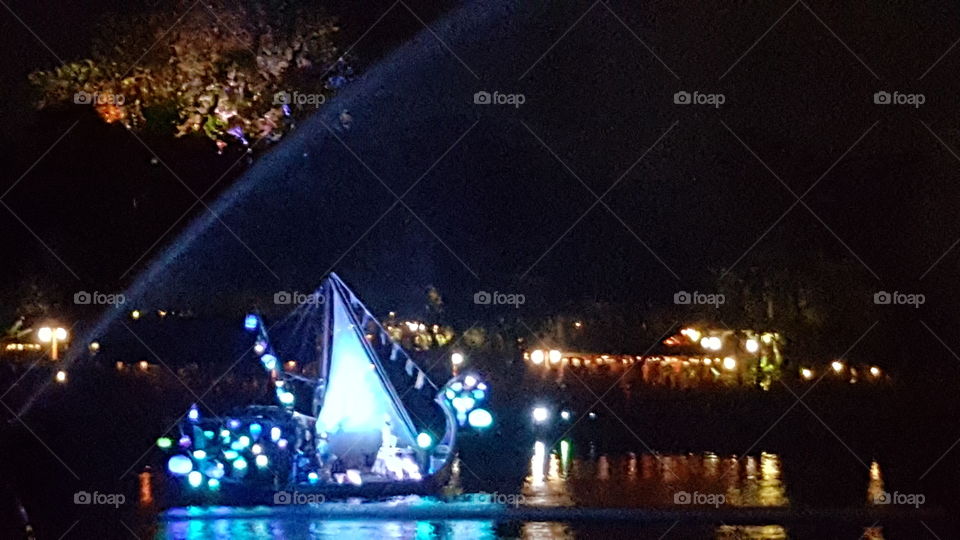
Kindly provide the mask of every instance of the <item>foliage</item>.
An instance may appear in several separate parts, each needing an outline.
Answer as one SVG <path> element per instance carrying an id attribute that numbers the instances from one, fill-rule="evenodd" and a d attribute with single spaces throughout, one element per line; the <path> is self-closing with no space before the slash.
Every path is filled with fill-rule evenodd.
<path id="1" fill-rule="evenodd" d="M 332 66 L 344 71 L 343 59 L 337 60 L 333 37 L 338 30 L 334 20 L 315 6 L 298 7 L 286 0 L 255 0 L 236 4 L 220 0 L 206 0 L 187 9 L 178 9 L 168 0 L 163 7 L 148 14 L 124 15 L 105 20 L 99 27 L 90 58 L 65 64 L 51 71 L 37 70 L 29 78 L 40 94 L 38 108 L 69 103 L 91 104 L 105 123 L 118 122 L 133 130 L 150 129 L 179 136 L 202 133 L 223 148 L 231 138 L 247 144 L 249 139 L 278 138 L 291 126 L 287 116 L 293 112 L 275 99 L 280 92 L 291 92 L 313 78 L 328 76 Z M 342 72 L 328 79 L 328 83 L 302 92 L 322 94 L 343 81 Z"/>

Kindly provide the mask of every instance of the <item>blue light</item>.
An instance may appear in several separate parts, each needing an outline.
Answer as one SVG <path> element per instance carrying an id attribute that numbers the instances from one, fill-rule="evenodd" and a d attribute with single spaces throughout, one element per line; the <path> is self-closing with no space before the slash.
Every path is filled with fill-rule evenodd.
<path id="1" fill-rule="evenodd" d="M 209 479 L 207 484 L 210 489 L 212 490 L 216 490 L 218 489 L 220 485 L 220 481 L 219 480 L 215 478 L 210 478 L 212 479 Z"/>
<path id="2" fill-rule="evenodd" d="M 280 439 L 282 435 L 282 430 L 278 427 L 272 427 L 270 431 L 270 439 L 275 442 L 276 442 Z"/>
<path id="3" fill-rule="evenodd" d="M 489 427 L 493 422 L 493 417 L 486 409 L 479 408 L 470 412 L 468 416 L 468 421 L 471 426 L 475 428 L 482 429 Z"/>
<path id="4" fill-rule="evenodd" d="M 197 471 L 193 471 L 188 474 L 188 481 L 191 486 L 195 488 L 199 487 L 203 481 L 203 475 Z"/>
<path id="5" fill-rule="evenodd" d="M 247 464 L 246 460 L 242 457 L 238 457 L 233 463 L 234 468 L 239 471 L 240 470 L 244 470 L 247 468 Z"/>
<path id="6" fill-rule="evenodd" d="M 251 435 L 254 440 L 258 440 L 262 432 L 262 426 L 258 423 L 254 423 L 249 425 L 249 431 Z"/>
<path id="7" fill-rule="evenodd" d="M 472 397 L 464 396 L 459 396 L 452 400 L 452 404 L 457 411 L 466 413 L 475 407 L 475 401 Z"/>
<path id="8" fill-rule="evenodd" d="M 199 417 L 199 411 L 196 404 L 192 404 L 190 410 L 189 408 L 188 417 L 190 421 L 194 422 L 198 421 Z"/>
<path id="9" fill-rule="evenodd" d="M 256 315 L 252 314 L 248 314 L 245 319 L 244 325 L 246 329 L 251 331 L 256 330 L 259 325 L 259 319 Z"/>
<path id="10" fill-rule="evenodd" d="M 235 419 L 230 419 L 228 422 L 230 429 L 237 429 L 240 425 L 240 421 Z"/>
<path id="11" fill-rule="evenodd" d="M 319 475 L 315 472 L 311 472 L 309 473 L 308 474 L 308 480 L 310 484 L 314 485 L 318 483 L 319 481 Z"/>
<path id="12" fill-rule="evenodd" d="M 200 449 L 193 451 L 193 457 L 196 459 L 200 460 L 204 459 L 208 456 L 207 455 L 205 451 L 201 449 Z"/>
<path id="13" fill-rule="evenodd" d="M 204 468 L 203 473 L 207 476 L 214 479 L 219 479 L 223 477 L 225 472 L 224 469 L 223 464 L 218 462 L 210 463 Z"/>
<path id="14" fill-rule="evenodd" d="M 270 354 L 266 354 L 261 357 L 263 364 L 266 369 L 271 371 L 275 369 L 277 364 L 277 359 L 274 355 Z"/>
<path id="15" fill-rule="evenodd" d="M 477 400 L 481 400 L 485 399 L 485 393 L 483 390 L 477 389 L 473 391 L 473 397 Z"/>
<path id="16" fill-rule="evenodd" d="M 459 381 L 453 383 L 449 386 L 456 392 L 460 392 L 463 388 L 463 384 Z"/>
<path id="17" fill-rule="evenodd" d="M 417 445 L 424 449 L 428 448 L 433 444 L 433 440 L 430 434 L 422 432 L 417 435 Z"/>
<path id="18" fill-rule="evenodd" d="M 169 472 L 178 476 L 183 476 L 193 471 L 193 464 L 189 457 L 177 454 L 171 457 L 168 461 L 167 467 Z"/>
<path id="19" fill-rule="evenodd" d="M 445 392 L 445 397 L 449 400 L 453 400 L 456 396 L 456 392 L 455 392 L 451 389 L 447 389 Z"/>

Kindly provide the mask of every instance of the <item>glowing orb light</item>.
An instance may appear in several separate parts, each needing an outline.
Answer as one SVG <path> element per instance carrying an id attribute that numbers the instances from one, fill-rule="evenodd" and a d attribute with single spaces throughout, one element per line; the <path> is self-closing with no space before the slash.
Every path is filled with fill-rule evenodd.
<path id="1" fill-rule="evenodd" d="M 196 459 L 200 460 L 204 459 L 208 456 L 207 455 L 205 451 L 201 449 L 200 449 L 193 451 L 193 457 Z"/>
<path id="2" fill-rule="evenodd" d="M 66 372 L 62 370 L 59 370 L 56 374 L 56 381 L 60 383 L 62 383 L 66 382 L 67 376 Z"/>
<path id="3" fill-rule="evenodd" d="M 272 427 L 270 431 L 270 439 L 275 442 L 276 442 L 280 439 L 282 435 L 282 430 L 278 427 Z"/>
<path id="4" fill-rule="evenodd" d="M 560 362 L 562 358 L 562 352 L 558 350 L 554 349 L 549 351 L 549 358 L 550 362 L 555 364 Z"/>
<path id="5" fill-rule="evenodd" d="M 266 468 L 269 463 L 269 457 L 263 454 L 261 454 L 256 456 L 255 460 L 255 464 L 260 468 Z"/>
<path id="6" fill-rule="evenodd" d="M 203 475 L 198 471 L 191 471 L 187 476 L 188 481 L 191 486 L 195 488 L 199 487 L 203 482 Z"/>
<path id="7" fill-rule="evenodd" d="M 569 411 L 565 410 L 561 412 L 561 418 L 566 421 L 567 420 L 569 420 L 571 416 L 571 414 Z"/>
<path id="8" fill-rule="evenodd" d="M 279 398 L 281 403 L 287 406 L 292 406 L 295 400 L 295 398 L 293 394 L 289 392 L 284 391 L 279 393 Z"/>
<path id="9" fill-rule="evenodd" d="M 183 476 L 193 471 L 193 462 L 186 456 L 177 454 L 173 456 L 168 460 L 167 467 L 168 471 L 174 475 Z"/>
<path id="10" fill-rule="evenodd" d="M 465 413 L 470 410 L 474 408 L 476 404 L 475 400 L 471 397 L 465 396 L 458 396 L 452 400 L 452 405 L 457 411 Z"/>
<path id="11" fill-rule="evenodd" d="M 745 347 L 748 352 L 753 353 L 758 352 L 759 348 L 759 342 L 755 339 L 751 338 L 746 340 Z"/>
<path id="12" fill-rule="evenodd" d="M 259 320 L 257 316 L 253 314 L 248 314 L 245 319 L 244 325 L 247 330 L 256 330 L 259 324 Z"/>
<path id="13" fill-rule="evenodd" d="M 240 455 L 234 450 L 227 450 L 223 452 L 224 457 L 228 460 L 235 460 Z"/>
<path id="14" fill-rule="evenodd" d="M 474 387 L 477 383 L 477 378 L 472 375 L 467 375 L 464 379 L 464 384 L 467 389 Z"/>
<path id="15" fill-rule="evenodd" d="M 730 371 L 736 369 L 737 365 L 736 359 L 732 357 L 725 357 L 723 360 L 723 369 Z"/>
<path id="16" fill-rule="evenodd" d="M 538 406 L 533 409 L 532 414 L 533 419 L 535 423 L 542 423 L 548 420 L 549 416 L 549 412 L 546 407 Z"/>
<path id="17" fill-rule="evenodd" d="M 193 422 L 196 422 L 199 418 L 199 411 L 196 405 L 197 404 L 193 404 L 189 410 L 188 415 L 189 420 Z"/>
<path id="18" fill-rule="evenodd" d="M 424 449 L 428 448 L 433 444 L 433 440 L 431 435 L 425 432 L 420 432 L 417 437 L 417 445 Z"/>
<path id="19" fill-rule="evenodd" d="M 257 423 L 252 423 L 249 427 L 249 431 L 254 440 L 258 440 L 262 432 L 262 428 L 261 424 Z"/>
<path id="20" fill-rule="evenodd" d="M 224 475 L 224 468 L 222 464 L 218 462 L 214 463 L 210 463 L 202 472 L 207 476 L 216 479 L 221 479 Z"/>
<path id="21" fill-rule="evenodd" d="M 319 481 L 319 475 L 315 472 L 312 472 L 308 473 L 308 482 L 311 484 L 317 484 Z"/>
<path id="22" fill-rule="evenodd" d="M 245 470 L 247 467 L 247 461 L 242 457 L 238 457 L 237 459 L 233 461 L 233 467 L 237 470 Z"/>
<path id="23" fill-rule="evenodd" d="M 262 363 L 266 369 L 271 371 L 275 369 L 277 364 L 277 359 L 274 355 L 270 354 L 266 354 L 261 357 Z"/>
<path id="24" fill-rule="evenodd" d="M 452 365 L 457 366 L 461 365 L 464 361 L 464 357 L 462 353 L 456 352 L 452 354 L 451 355 L 451 361 Z"/>
<path id="25" fill-rule="evenodd" d="M 169 449 L 172 445 L 172 440 L 168 437 L 162 437 L 157 439 L 156 443 L 159 448 L 164 449 Z"/>
<path id="26" fill-rule="evenodd" d="M 220 481 L 218 479 L 214 478 L 210 478 L 207 483 L 208 487 L 212 490 L 214 490 L 218 489 L 220 485 Z"/>
<path id="27" fill-rule="evenodd" d="M 531 361 L 535 364 L 542 364 L 544 361 L 544 350 L 533 350 L 530 356 Z"/>
<path id="28" fill-rule="evenodd" d="M 470 412 L 468 416 L 468 423 L 475 428 L 481 429 L 489 427 L 493 422 L 493 417 L 486 409 L 479 408 Z"/>

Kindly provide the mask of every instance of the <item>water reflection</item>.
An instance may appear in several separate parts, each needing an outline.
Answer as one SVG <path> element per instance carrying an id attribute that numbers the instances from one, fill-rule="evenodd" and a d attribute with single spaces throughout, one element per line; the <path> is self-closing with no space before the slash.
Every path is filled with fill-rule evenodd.
<path id="1" fill-rule="evenodd" d="M 157 537 L 181 540 L 208 539 L 237 540 L 260 538 L 308 539 L 387 539 L 391 538 L 442 539 L 472 538 L 485 539 L 498 538 L 493 522 L 467 520 L 423 521 L 334 520 L 330 521 L 268 518 L 249 519 L 239 519 L 195 520 L 179 521 L 161 524 Z"/>
<path id="2" fill-rule="evenodd" d="M 540 440 L 533 446 L 529 472 L 521 491 L 526 504 L 536 506 L 645 507 L 685 504 L 681 493 L 712 495 L 724 505 L 781 507 L 790 505 L 782 475 L 782 463 L 779 455 L 767 453 L 739 458 L 732 456 L 722 458 L 713 453 L 693 454 L 641 454 L 629 453 L 621 455 L 593 454 L 591 448 L 584 457 L 573 457 L 572 442 L 565 440 L 551 450 Z"/>
<path id="3" fill-rule="evenodd" d="M 701 454 L 605 453 L 588 444 L 578 450 L 572 440 L 564 440 L 552 448 L 540 440 L 531 449 L 529 470 L 515 494 L 519 504 L 536 507 L 650 508 L 686 509 L 677 497 L 680 492 L 722 495 L 722 507 L 786 507 L 790 505 L 785 482 L 781 457 L 770 453 L 742 456 L 722 455 L 706 452 Z M 526 521 L 510 523 L 498 523 L 492 520 L 368 520 L 355 519 L 333 520 L 311 517 L 308 512 L 272 513 L 273 509 L 262 507 L 259 513 L 239 515 L 233 513 L 245 509 L 224 509 L 223 514 L 207 509 L 187 510 L 181 519 L 160 523 L 155 537 L 180 539 L 311 538 L 414 538 L 418 539 L 473 538 L 570 539 L 595 535 L 616 537 L 622 532 L 631 538 L 656 538 L 668 530 L 645 527 L 640 531 L 633 525 L 587 521 L 568 523 Z M 743 526 L 708 526 L 679 523 L 670 533 L 670 537 L 763 540 L 787 539 L 790 535 L 783 526 L 775 524 Z M 452 502 L 466 503 L 478 494 L 464 492 L 459 480 L 461 464 L 455 459 L 450 482 L 439 498 L 414 498 L 411 504 L 446 505 Z M 866 493 L 869 501 L 874 501 L 885 489 L 879 463 L 872 462 Z M 152 506 L 156 484 L 147 473 L 139 478 L 141 505 Z M 863 529 L 865 538 L 883 540 L 883 531 L 879 526 Z M 363 506 L 395 503 L 362 502 Z M 688 509 L 710 510 L 708 505 Z M 203 513 L 205 519 L 191 519 Z"/>

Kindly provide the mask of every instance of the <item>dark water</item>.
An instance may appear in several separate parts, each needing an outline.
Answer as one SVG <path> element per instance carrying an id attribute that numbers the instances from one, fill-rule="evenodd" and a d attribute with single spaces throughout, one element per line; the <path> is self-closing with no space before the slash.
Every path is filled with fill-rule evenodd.
<path id="1" fill-rule="evenodd" d="M 552 449 L 538 441 L 531 450 L 528 472 L 514 492 L 469 490 L 462 487 L 475 475 L 464 462 L 457 461 L 442 497 L 404 497 L 383 501 L 329 501 L 315 505 L 242 508 L 175 508 L 159 514 L 157 524 L 144 523 L 138 535 L 177 539 L 222 538 L 530 538 L 704 538 L 727 539 L 845 538 L 929 538 L 938 524 L 909 520 L 893 534 L 873 522 L 858 522 L 856 517 L 821 524 L 814 520 L 789 524 L 761 523 L 738 525 L 668 519 L 632 521 L 610 518 L 602 513 L 615 508 L 623 512 L 728 511 L 746 507 L 780 509 L 796 507 L 789 494 L 790 474 L 785 474 L 785 464 L 779 455 L 762 452 L 741 457 L 708 453 L 679 455 L 640 453 L 597 454 L 586 448 L 583 455 L 575 455 L 571 441 L 565 440 Z M 886 490 L 882 465 L 873 461 L 862 482 L 862 510 L 876 509 L 875 498 Z M 476 511 L 497 511 L 503 507 L 522 512 L 508 519 L 458 519 Z M 560 509 L 558 521 L 537 521 L 533 515 L 523 520 L 522 509 Z M 149 474 L 141 477 L 141 504 L 152 505 L 152 487 Z M 403 514 L 431 513 L 429 519 L 403 519 Z"/>

